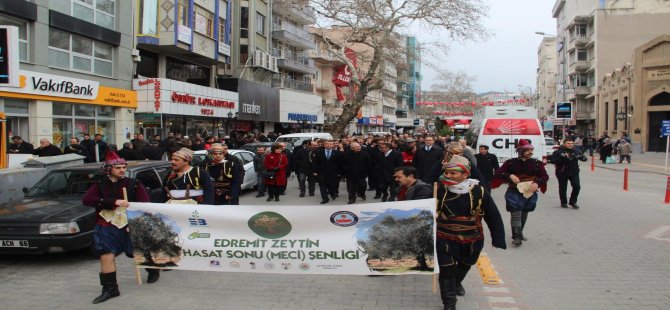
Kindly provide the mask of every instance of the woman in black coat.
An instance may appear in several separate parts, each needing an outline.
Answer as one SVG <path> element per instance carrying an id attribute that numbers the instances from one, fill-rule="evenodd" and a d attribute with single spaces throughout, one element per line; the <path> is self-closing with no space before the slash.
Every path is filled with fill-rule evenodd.
<path id="1" fill-rule="evenodd" d="M 600 159 L 604 165 L 606 162 L 607 157 L 611 156 L 612 155 L 613 147 L 609 139 L 605 139 L 602 146 L 599 148 Z"/>

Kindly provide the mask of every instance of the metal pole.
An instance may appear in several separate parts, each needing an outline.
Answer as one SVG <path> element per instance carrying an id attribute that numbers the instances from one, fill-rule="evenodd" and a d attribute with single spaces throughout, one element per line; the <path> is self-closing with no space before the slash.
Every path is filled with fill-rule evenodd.
<path id="1" fill-rule="evenodd" d="M 665 171 L 667 174 L 668 168 L 668 154 L 670 150 L 670 135 L 666 136 L 666 146 L 665 163 Z"/>

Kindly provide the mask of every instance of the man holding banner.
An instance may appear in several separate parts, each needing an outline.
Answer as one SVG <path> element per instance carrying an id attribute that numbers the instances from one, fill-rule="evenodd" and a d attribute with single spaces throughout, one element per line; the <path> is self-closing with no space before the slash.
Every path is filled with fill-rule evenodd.
<path id="1" fill-rule="evenodd" d="M 201 165 L 210 175 L 213 179 L 213 183 L 215 194 L 215 204 L 220 205 L 239 205 L 239 195 L 241 191 L 241 185 L 243 181 L 245 172 L 242 161 L 235 156 L 228 154 L 228 148 L 227 144 L 213 143 L 208 151 L 212 158 L 207 158 Z"/>
<path id="2" fill-rule="evenodd" d="M 167 203 L 189 204 L 203 204 L 212 205 L 215 203 L 214 198 L 214 192 L 212 180 L 209 174 L 206 170 L 199 167 L 192 167 L 190 164 L 193 159 L 194 152 L 188 148 L 182 147 L 181 149 L 173 153 L 170 160 L 173 171 L 167 177 L 164 183 L 167 196 Z"/>
<path id="3" fill-rule="evenodd" d="M 482 218 L 486 221 L 490 231 L 492 240 L 492 245 L 497 248 L 506 249 L 504 226 L 501 216 L 490 194 L 480 185 L 478 180 L 470 179 L 471 164 L 466 158 L 458 155 L 454 155 L 444 167 L 444 172 L 439 179 L 441 185 L 438 189 L 437 196 L 438 202 L 436 224 L 436 246 L 438 262 L 440 270 L 439 277 L 440 291 L 444 309 L 456 309 L 457 296 L 463 296 L 465 291 L 461 283 L 469 270 L 477 261 L 484 244 L 484 233 L 481 222 Z"/>
<path id="4" fill-rule="evenodd" d="M 120 295 L 116 278 L 116 268 L 115 257 L 123 252 L 129 257 L 133 258 L 133 253 L 131 241 L 127 226 L 128 222 L 125 213 L 129 201 L 138 202 L 149 202 L 149 197 L 140 181 L 124 177 L 127 165 L 125 160 L 112 151 L 108 151 L 104 167 L 107 177 L 91 186 L 83 198 L 83 205 L 96 208 L 96 222 L 94 230 L 94 242 L 96 254 L 100 255 L 101 271 L 99 275 L 102 288 L 102 294 L 95 298 L 92 303 L 97 304 Z M 149 276 L 146 282 L 151 283 L 156 282 L 160 275 L 157 269 L 147 269 Z"/>

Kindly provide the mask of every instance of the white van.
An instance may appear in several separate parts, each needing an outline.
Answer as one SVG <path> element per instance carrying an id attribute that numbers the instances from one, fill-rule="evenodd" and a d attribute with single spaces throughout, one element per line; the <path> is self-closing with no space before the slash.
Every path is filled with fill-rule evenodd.
<path id="1" fill-rule="evenodd" d="M 330 133 L 297 133 L 291 134 L 282 135 L 277 138 L 275 142 L 279 142 L 290 143 L 295 147 L 301 145 L 303 141 L 308 140 L 314 140 L 319 139 L 332 140 L 333 138 Z"/>
<path id="2" fill-rule="evenodd" d="M 487 106 L 475 111 L 471 124 L 466 134 L 466 140 L 468 144 L 477 151 L 480 145 L 485 145 L 489 146 L 489 152 L 497 156 L 501 163 L 511 158 L 519 157 L 515 150 L 520 139 L 528 140 L 535 148 L 533 157 L 546 163 L 545 142 L 536 109 L 531 107 L 517 106 Z"/>

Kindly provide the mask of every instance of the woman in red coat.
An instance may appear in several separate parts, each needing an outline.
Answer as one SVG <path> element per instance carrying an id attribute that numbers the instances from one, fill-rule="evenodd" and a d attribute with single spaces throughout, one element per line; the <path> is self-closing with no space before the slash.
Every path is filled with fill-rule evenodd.
<path id="1" fill-rule="evenodd" d="M 271 201 L 274 196 L 275 201 L 279 201 L 279 196 L 280 194 L 286 186 L 287 182 L 286 173 L 286 169 L 289 163 L 286 155 L 282 153 L 283 150 L 280 144 L 276 143 L 271 146 L 271 153 L 266 156 L 264 160 L 264 168 L 269 171 L 274 171 L 274 178 L 265 178 L 264 183 L 267 185 L 269 196 L 266 201 Z"/>
<path id="2" fill-rule="evenodd" d="M 413 159 L 417 149 L 416 146 L 417 145 L 414 145 L 406 147 L 405 151 L 402 152 L 403 164 L 403 165 L 408 166 L 412 166 Z"/>

